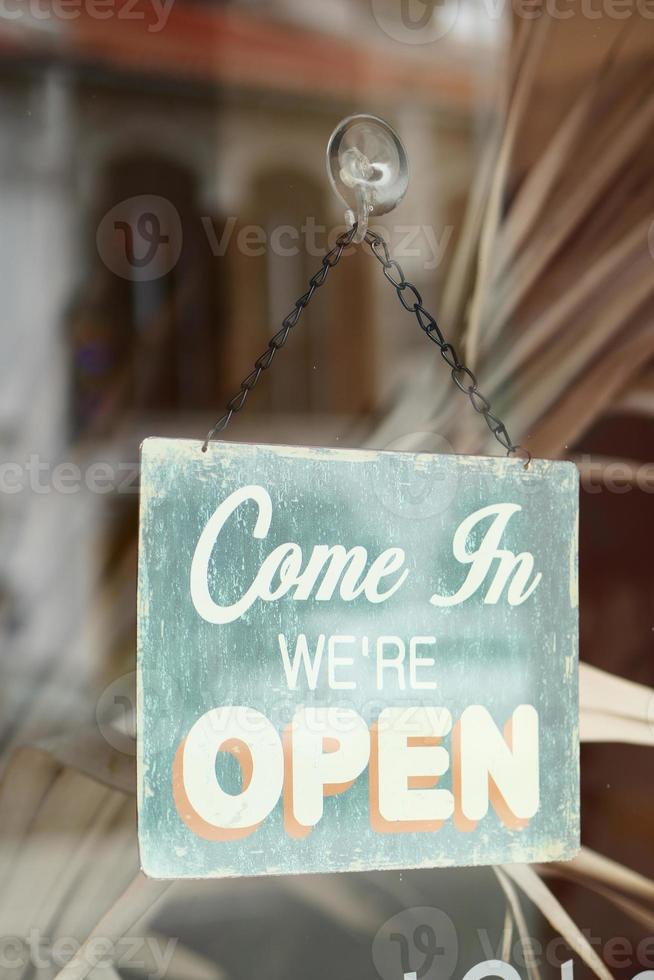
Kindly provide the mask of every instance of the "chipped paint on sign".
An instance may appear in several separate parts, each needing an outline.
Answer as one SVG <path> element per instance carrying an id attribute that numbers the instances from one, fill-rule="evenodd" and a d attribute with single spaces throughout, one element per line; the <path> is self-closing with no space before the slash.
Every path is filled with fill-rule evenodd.
<path id="1" fill-rule="evenodd" d="M 156 878 L 231 876 L 564 860 L 575 855 L 579 838 L 577 568 L 578 473 L 570 463 L 492 458 L 213 443 L 205 454 L 196 441 L 147 439 L 142 448 L 138 615 L 138 794 L 141 861 L 145 872 Z"/>

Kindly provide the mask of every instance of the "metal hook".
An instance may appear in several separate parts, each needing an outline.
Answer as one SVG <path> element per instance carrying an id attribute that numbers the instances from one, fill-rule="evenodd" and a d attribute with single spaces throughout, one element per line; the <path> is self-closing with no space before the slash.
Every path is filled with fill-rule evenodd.
<path id="1" fill-rule="evenodd" d="M 373 209 L 373 194 L 370 188 L 370 184 L 375 172 L 375 168 L 368 159 L 358 148 L 352 147 L 343 154 L 340 178 L 344 185 L 353 190 L 356 203 L 356 215 L 352 209 L 348 209 L 344 215 L 349 228 L 356 227 L 352 241 L 358 244 L 364 241 L 368 226 L 369 215 Z"/>
<path id="2" fill-rule="evenodd" d="M 393 209 L 402 200 L 408 185 L 408 166 L 405 149 L 399 137 L 389 125 L 378 117 L 366 114 L 358 114 L 343 120 L 331 135 L 327 149 L 327 170 L 332 186 L 347 208 L 345 216 L 348 228 L 354 232 L 352 241 L 358 244 L 363 242 L 367 233 L 370 214 L 383 215 Z"/>

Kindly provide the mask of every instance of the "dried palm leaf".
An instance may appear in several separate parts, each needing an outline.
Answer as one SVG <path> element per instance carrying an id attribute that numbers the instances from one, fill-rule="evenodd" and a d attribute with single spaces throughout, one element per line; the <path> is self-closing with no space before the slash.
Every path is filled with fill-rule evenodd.
<path id="1" fill-rule="evenodd" d="M 623 125 L 619 139 L 609 144 L 582 179 L 574 185 L 567 201 L 549 212 L 548 218 L 538 229 L 538 233 L 533 235 L 512 267 L 504 291 L 493 296 L 492 308 L 487 308 L 484 321 L 484 338 L 491 344 L 502 328 L 510 319 L 521 301 L 543 273 L 553 257 L 579 226 L 591 209 L 602 197 L 607 188 L 636 151 L 654 121 L 654 94 L 650 94 Z"/>
<path id="2" fill-rule="evenodd" d="M 651 723 L 646 723 L 609 714 L 582 711 L 580 715 L 580 741 L 585 742 L 603 742 L 622 743 L 654 747 L 654 731 Z"/>
<path id="3" fill-rule="evenodd" d="M 39 740 L 34 746 L 47 753 L 62 766 L 81 772 L 104 785 L 130 795 L 136 795 L 136 781 L 135 758 L 119 751 L 108 743 L 97 728 L 92 727 Z"/>
<path id="4" fill-rule="evenodd" d="M 510 958 L 513 941 L 514 921 L 509 904 L 507 904 L 505 911 L 505 915 L 503 927 L 502 939 L 501 958 L 504 962 L 509 962 Z"/>
<path id="5" fill-rule="evenodd" d="M 468 305 L 470 293 L 474 285 L 475 264 L 478 248 L 480 232 L 492 184 L 494 171 L 501 141 L 501 134 L 497 126 L 488 137 L 475 176 L 468 200 L 460 235 L 444 287 L 443 298 L 440 314 L 445 329 L 455 336 L 460 331 Z"/>
<path id="6" fill-rule="evenodd" d="M 498 281 L 507 273 L 509 264 L 513 261 L 529 235 L 533 234 L 538 220 L 557 186 L 565 176 L 570 161 L 581 145 L 584 131 L 588 132 L 592 122 L 591 117 L 622 49 L 633 30 L 633 23 L 626 23 L 610 44 L 595 73 L 586 83 L 569 112 L 526 174 L 517 191 L 505 220 L 498 232 L 495 263 L 495 277 Z"/>
<path id="7" fill-rule="evenodd" d="M 528 328 L 522 331 L 498 358 L 489 365 L 484 377 L 484 385 L 492 395 L 514 374 L 547 345 L 552 345 L 562 333 L 572 328 L 572 318 L 594 302 L 603 283 L 612 280 L 628 267 L 638 255 L 642 256 L 646 245 L 650 218 L 633 228 L 593 263 L 589 263 L 580 276 L 570 283 L 569 287 L 544 306 L 540 314 L 529 321 Z M 572 338 L 575 343 L 578 335 L 574 333 Z"/>
<path id="8" fill-rule="evenodd" d="M 635 871 L 586 847 L 582 847 L 579 853 L 573 860 L 562 865 L 557 864 L 542 866 L 549 868 L 562 869 L 583 879 L 593 879 L 606 886 L 628 892 L 646 901 L 654 902 L 654 881 Z"/>
<path id="9" fill-rule="evenodd" d="M 571 948 L 601 980 L 611 980 L 611 975 L 597 955 L 586 938 L 541 879 L 532 868 L 526 865 L 505 865 L 501 868 L 507 875 L 537 907 L 556 932 L 562 936 Z"/>
<path id="10" fill-rule="evenodd" d="M 476 367 L 482 313 L 486 307 L 488 289 L 494 275 L 494 252 L 498 230 L 502 216 L 508 171 L 518 132 L 531 94 L 547 34 L 551 24 L 551 16 L 543 14 L 529 32 L 526 47 L 511 94 L 506 124 L 492 179 L 483 222 L 480 233 L 476 281 L 472 297 L 465 349 L 467 361 L 472 368 Z"/>
<path id="11" fill-rule="evenodd" d="M 131 930 L 136 928 L 145 930 L 157 911 L 165 895 L 172 886 L 172 882 L 160 882 L 149 879 L 139 872 L 105 913 L 94 925 L 79 950 L 66 966 L 57 975 L 56 980 L 85 980 L 96 966 L 97 953 L 95 953 L 93 940 L 99 937 L 114 945 Z"/>
<path id="12" fill-rule="evenodd" d="M 582 741 L 603 742 L 619 742 L 654 746 L 654 690 L 644 686 L 607 673 L 582 662 L 580 666 L 580 737 Z"/>
<path id="13" fill-rule="evenodd" d="M 604 898 L 625 915 L 649 930 L 654 929 L 654 912 L 638 903 L 626 898 L 614 890 L 578 875 L 564 866 L 558 866 L 554 868 L 541 868 L 539 872 L 543 877 L 559 877 L 583 886 L 598 895 Z"/>
<path id="14" fill-rule="evenodd" d="M 27 936 L 32 928 L 45 937 L 55 934 L 73 936 L 81 941 L 134 874 L 137 865 L 133 800 L 75 770 L 65 768 L 43 748 L 25 747 L 14 754 L 0 786 L 0 825 L 3 829 L 0 862 L 3 886 L 0 896 L 0 919 L 10 935 Z M 73 907 L 75 913 L 72 921 L 65 916 Z"/>
<path id="15" fill-rule="evenodd" d="M 532 947 L 531 937 L 525 921 L 523 909 L 516 891 L 510 879 L 501 867 L 494 867 L 495 874 L 505 894 L 512 917 L 516 924 L 522 944 L 524 958 L 530 980 L 540 980 L 540 972 L 534 958 L 530 954 Z"/>
<path id="16" fill-rule="evenodd" d="M 623 395 L 610 406 L 610 414 L 628 414 L 639 415 L 649 418 L 654 417 L 654 371 L 649 369 L 644 371 Z"/>
<path id="17" fill-rule="evenodd" d="M 540 413 L 543 417 L 547 408 L 547 415 L 533 429 L 530 438 L 530 447 L 533 453 L 547 456 L 560 454 L 567 444 L 575 441 L 589 428 L 592 423 L 625 388 L 632 377 L 637 374 L 654 354 L 654 325 L 646 319 L 645 326 L 633 331 L 630 337 L 625 337 L 619 347 L 605 350 L 604 356 L 591 363 L 587 362 L 584 375 L 577 375 L 567 389 L 561 393 L 557 403 L 553 404 L 541 384 L 527 415 L 536 418 L 536 406 L 540 406 Z M 639 300 L 651 290 L 640 281 L 631 297 L 625 299 L 629 308 L 637 308 Z M 605 325 L 610 327 L 612 313 L 606 312 Z"/>

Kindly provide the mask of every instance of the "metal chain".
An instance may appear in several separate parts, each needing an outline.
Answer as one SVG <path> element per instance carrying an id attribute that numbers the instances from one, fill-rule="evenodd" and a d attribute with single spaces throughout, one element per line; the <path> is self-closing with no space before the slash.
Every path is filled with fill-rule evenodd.
<path id="1" fill-rule="evenodd" d="M 202 447 L 202 451 L 206 452 L 210 441 L 220 432 L 226 428 L 234 414 L 242 410 L 250 392 L 256 385 L 262 373 L 270 367 L 277 351 L 285 345 L 291 331 L 296 325 L 303 311 L 311 300 L 314 294 L 324 283 L 331 269 L 335 267 L 341 259 L 344 250 L 351 242 L 357 226 L 355 226 L 348 231 L 340 235 L 332 249 L 323 257 L 321 267 L 309 281 L 309 287 L 305 293 L 297 299 L 292 310 L 282 322 L 282 327 L 270 340 L 266 349 L 256 360 L 253 369 L 241 383 L 239 391 L 227 404 L 225 412 L 208 433 Z"/>
<path id="2" fill-rule="evenodd" d="M 392 258 L 386 241 L 381 235 L 369 230 L 364 238 L 375 258 L 381 263 L 384 275 L 394 288 L 404 309 L 415 314 L 418 324 L 428 338 L 438 346 L 443 357 L 450 368 L 452 379 L 458 388 L 468 396 L 474 410 L 485 419 L 489 429 L 509 455 L 523 451 L 527 458 L 525 469 L 531 461 L 531 453 L 519 445 L 513 443 L 504 422 L 493 413 L 488 399 L 480 392 L 476 376 L 460 359 L 454 346 L 447 342 L 436 320 L 423 306 L 420 293 L 415 285 L 406 279 L 399 263 Z M 334 246 L 323 258 L 321 267 L 309 281 L 309 289 L 296 301 L 292 310 L 283 321 L 281 329 L 271 338 L 266 349 L 254 363 L 254 368 L 241 383 L 239 391 L 227 404 L 225 412 L 208 433 L 201 450 L 206 453 L 210 441 L 229 424 L 233 415 L 243 409 L 250 392 L 258 382 L 262 373 L 270 367 L 277 351 L 285 345 L 291 331 L 315 293 L 324 283 L 331 269 L 338 264 L 346 247 L 350 244 L 356 230 L 356 225 L 347 232 L 340 235 Z"/>
<path id="3" fill-rule="evenodd" d="M 483 417 L 494 437 L 507 452 L 508 456 L 521 452 L 526 456 L 525 469 L 532 459 L 530 451 L 518 444 L 514 444 L 503 421 L 492 412 L 490 402 L 481 392 L 475 374 L 460 359 L 454 346 L 446 340 L 435 318 L 423 306 L 421 294 L 415 285 L 407 280 L 400 265 L 391 255 L 385 239 L 378 233 L 368 230 L 365 239 L 375 257 L 382 266 L 384 275 L 395 289 L 400 302 L 405 310 L 415 314 L 419 326 L 429 339 L 437 345 L 444 359 L 450 368 L 452 379 L 457 387 L 468 396 L 474 410 Z"/>

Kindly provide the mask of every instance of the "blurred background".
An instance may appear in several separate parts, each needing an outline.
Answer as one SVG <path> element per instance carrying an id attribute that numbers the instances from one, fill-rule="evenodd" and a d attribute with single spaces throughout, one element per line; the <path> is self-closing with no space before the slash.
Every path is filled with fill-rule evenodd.
<path id="1" fill-rule="evenodd" d="M 422 978 L 458 976 L 501 947 L 523 976 L 554 975 L 558 966 L 544 952 L 521 963 L 519 941 L 527 932 L 545 949 L 560 934 L 575 948 L 575 972 L 629 977 L 654 966 L 653 636 L 652 542 L 654 475 L 654 6 L 651 0 L 214 0 L 2 0 L 0 7 L 0 184 L 2 303 L 0 414 L 0 738 L 3 781 L 0 790 L 0 977 L 53 977 L 89 936 L 111 944 L 101 965 L 77 959 L 68 976 L 268 977 L 403 977 L 396 948 L 373 954 L 373 937 L 388 919 L 408 909 L 434 905 L 450 916 L 459 939 L 452 960 L 416 961 Z M 546 894 L 487 869 L 157 886 L 139 876 L 135 831 L 133 710 L 139 443 L 148 434 L 203 438 L 344 227 L 343 207 L 326 180 L 325 147 L 335 125 L 352 112 L 375 112 L 394 125 L 408 149 L 410 190 L 397 211 L 373 220 L 446 334 L 465 355 L 514 438 L 535 455 L 575 459 L 581 470 L 582 809 L 584 853 L 569 867 L 541 869 Z M 446 364 L 396 299 L 368 250 L 349 248 L 224 437 L 244 441 L 487 453 L 502 452 L 450 379 Z M 573 946 L 584 934 L 598 961 Z M 140 944 L 130 964 L 123 945 L 130 937 Z M 172 938 L 169 963 L 155 960 Z"/>

